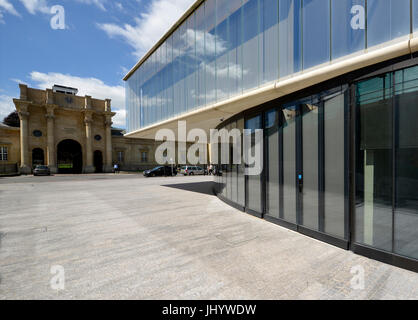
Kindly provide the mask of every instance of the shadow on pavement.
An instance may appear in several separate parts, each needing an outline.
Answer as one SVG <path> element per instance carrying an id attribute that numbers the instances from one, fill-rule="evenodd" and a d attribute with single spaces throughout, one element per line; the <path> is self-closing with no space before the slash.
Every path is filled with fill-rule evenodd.
<path id="1" fill-rule="evenodd" d="M 205 194 L 210 195 L 214 195 L 213 189 L 215 185 L 215 183 L 211 181 L 210 181 L 205 182 L 189 183 L 181 184 L 163 185 L 163 187 L 175 188 L 176 189 L 193 192 Z"/>

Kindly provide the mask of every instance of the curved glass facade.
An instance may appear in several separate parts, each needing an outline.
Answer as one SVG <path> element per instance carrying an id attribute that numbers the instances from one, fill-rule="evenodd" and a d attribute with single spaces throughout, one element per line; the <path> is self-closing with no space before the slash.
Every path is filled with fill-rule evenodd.
<path id="1" fill-rule="evenodd" d="M 418 131 L 415 121 L 418 117 L 418 57 L 409 61 L 409 67 L 390 66 L 383 68 L 371 75 L 361 75 L 360 80 L 344 80 L 357 78 L 351 75 L 319 85 L 320 89 L 308 88 L 290 97 L 281 98 L 237 115 L 219 126 L 228 130 L 244 126 L 248 131 L 242 134 L 254 134 L 255 129 L 263 129 L 263 151 L 264 167 L 261 175 L 245 176 L 244 171 L 232 163 L 232 153 L 229 157 L 230 163 L 224 164 L 215 179 L 218 196 L 242 210 L 344 248 L 361 252 L 362 248 L 372 249 L 387 257 L 403 257 L 409 260 L 417 271 L 418 261 Z M 251 152 L 255 151 L 252 137 Z M 385 258 L 387 262 L 396 258 Z"/>
<path id="2" fill-rule="evenodd" d="M 240 95 L 244 92 L 299 72 L 391 40 L 405 37 L 418 30 L 418 0 L 236 0 L 206 0 L 142 63 L 126 82 L 127 125 L 128 133 L 207 105 Z"/>

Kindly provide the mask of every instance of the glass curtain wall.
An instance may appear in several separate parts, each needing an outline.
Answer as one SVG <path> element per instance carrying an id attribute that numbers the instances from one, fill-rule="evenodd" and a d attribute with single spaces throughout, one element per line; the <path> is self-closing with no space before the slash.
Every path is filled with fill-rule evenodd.
<path id="1" fill-rule="evenodd" d="M 348 178 L 346 174 L 348 166 L 347 144 L 348 86 L 342 86 L 289 103 L 283 104 L 276 107 L 245 118 L 245 128 L 250 129 L 252 154 L 254 154 L 254 133 L 256 129 L 263 128 L 264 148 L 264 171 L 260 176 L 244 176 L 243 166 L 232 166 L 232 148 L 229 153 L 230 160 L 228 165 L 223 166 L 223 175 L 220 179 L 224 189 L 219 193 L 225 198 L 249 210 L 277 220 L 281 220 L 313 230 L 328 234 L 336 238 L 348 240 L 348 205 Z M 244 116 L 223 127 L 229 131 L 236 128 L 242 131 L 244 123 Z"/>
<path id="2" fill-rule="evenodd" d="M 244 165 L 232 165 L 232 149 L 229 150 L 229 163 L 222 168 L 223 174 L 217 179 L 223 187 L 221 195 L 250 212 L 260 213 L 267 217 L 286 222 L 339 239 L 406 257 L 418 260 L 418 130 L 414 120 L 418 118 L 418 65 L 404 69 L 383 74 L 352 84 L 353 91 L 346 85 L 321 92 L 289 103 L 272 102 L 264 110 L 249 116 L 242 115 L 225 126 L 226 130 L 250 128 L 251 151 L 254 155 L 255 129 L 264 128 L 264 172 L 258 176 L 244 176 Z M 355 201 L 353 221 L 353 239 L 349 239 L 349 129 L 349 112 L 351 102 L 355 118 L 355 164 Z"/>
<path id="3" fill-rule="evenodd" d="M 270 82 L 276 81 L 301 71 L 383 43 L 409 35 L 410 30 L 418 30 L 417 0 L 235 0 L 205 0 L 132 75 L 127 81 L 126 107 L 128 114 L 128 131 L 133 131 L 203 106 L 219 102 Z"/>
<path id="4" fill-rule="evenodd" d="M 411 0 L 367 0 L 367 34 L 368 48 L 409 34 L 411 26 L 410 15 Z"/>
<path id="5" fill-rule="evenodd" d="M 418 131 L 416 125 L 411 119 L 416 119 L 418 102 L 418 67 L 410 68 L 390 73 L 358 83 L 357 88 L 357 136 L 356 175 L 357 179 L 356 198 L 355 239 L 357 243 L 417 259 L 418 255 L 418 192 Z"/>
<path id="6" fill-rule="evenodd" d="M 353 20 L 352 8 L 358 15 L 365 6 L 365 0 L 344 0 L 340 1 L 331 1 L 331 43 L 332 45 L 331 49 L 332 59 L 336 59 L 355 52 L 358 52 L 365 48 L 366 44 L 366 36 L 365 28 L 361 28 L 360 21 L 358 20 Z M 353 29 L 352 21 L 357 24 Z"/>

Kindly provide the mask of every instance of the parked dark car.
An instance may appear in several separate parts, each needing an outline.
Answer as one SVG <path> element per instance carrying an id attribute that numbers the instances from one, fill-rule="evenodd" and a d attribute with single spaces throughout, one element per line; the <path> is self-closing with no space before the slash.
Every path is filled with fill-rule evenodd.
<path id="1" fill-rule="evenodd" d="M 149 170 L 147 170 L 143 173 L 145 177 L 168 176 L 176 176 L 177 174 L 176 167 L 166 166 L 159 166 Z"/>
<path id="2" fill-rule="evenodd" d="M 33 172 L 34 176 L 40 176 L 42 175 L 47 176 L 51 175 L 51 174 L 50 170 L 48 166 L 41 165 L 37 165 L 34 170 Z"/>

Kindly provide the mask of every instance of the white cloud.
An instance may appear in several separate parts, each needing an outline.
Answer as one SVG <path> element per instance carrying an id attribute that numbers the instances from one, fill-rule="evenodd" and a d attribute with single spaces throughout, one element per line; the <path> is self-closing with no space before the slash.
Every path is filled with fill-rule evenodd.
<path id="1" fill-rule="evenodd" d="M 2 9 L 7 12 L 16 16 L 19 16 L 19 14 L 14 7 L 13 4 L 10 3 L 9 0 L 0 0 L 0 9 Z"/>
<path id="2" fill-rule="evenodd" d="M 115 4 L 116 8 L 120 10 L 121 11 L 125 10 L 124 9 L 123 5 L 119 2 L 116 2 Z"/>
<path id="3" fill-rule="evenodd" d="M 38 12 L 44 13 L 46 14 L 50 14 L 50 8 L 48 5 L 46 0 L 20 0 L 20 1 L 24 6 L 30 14 L 35 14 Z"/>
<path id="4" fill-rule="evenodd" d="M 96 78 L 83 78 L 67 74 L 57 73 L 43 73 L 35 71 L 30 74 L 31 80 L 35 83 L 38 88 L 42 89 L 51 88 L 54 84 L 67 86 L 76 88 L 79 90 L 78 95 L 84 96 L 86 94 L 98 99 L 112 99 L 112 110 L 118 114 L 113 119 L 114 125 L 118 127 L 125 127 L 125 118 L 126 114 L 125 109 L 125 88 L 122 86 L 112 86 L 106 85 L 103 81 Z"/>
<path id="5" fill-rule="evenodd" d="M 2 122 L 4 118 L 10 114 L 11 112 L 15 111 L 15 107 L 13 101 L 13 97 L 5 95 L 0 95 L 0 122 Z"/>
<path id="6" fill-rule="evenodd" d="M 77 0 L 78 2 L 90 5 L 95 5 L 99 8 L 104 11 L 106 11 L 104 4 L 107 1 L 105 0 Z"/>
<path id="7" fill-rule="evenodd" d="M 17 16 L 21 16 L 20 15 L 16 10 L 13 5 L 13 4 L 10 3 L 9 0 L 0 0 L 0 23 L 5 23 L 3 17 L 4 19 L 4 12 Z"/>
<path id="8" fill-rule="evenodd" d="M 134 53 L 137 57 L 143 56 L 185 12 L 195 1 L 193 0 L 152 0 L 145 13 L 142 13 L 139 18 L 135 18 L 135 25 L 126 24 L 122 26 L 112 23 L 102 24 L 98 24 L 98 27 L 107 33 L 109 37 L 113 37 L 120 38 L 131 46 L 135 50 Z"/>

